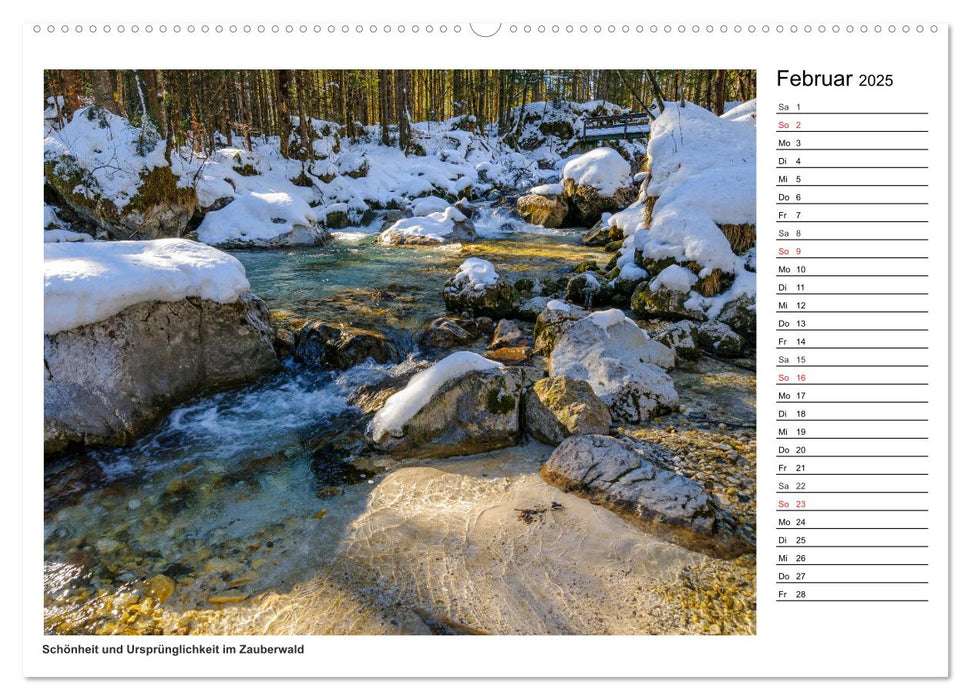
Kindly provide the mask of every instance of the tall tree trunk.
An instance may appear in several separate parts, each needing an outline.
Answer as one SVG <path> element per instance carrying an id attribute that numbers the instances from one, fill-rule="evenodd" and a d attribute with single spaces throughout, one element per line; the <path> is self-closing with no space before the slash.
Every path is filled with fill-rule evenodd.
<path id="1" fill-rule="evenodd" d="M 389 125 L 392 119 L 391 98 L 391 78 L 389 70 L 378 70 L 378 77 L 379 107 L 379 119 L 381 127 L 381 141 L 384 146 L 391 146 Z"/>
<path id="2" fill-rule="evenodd" d="M 278 70 L 277 75 L 277 95 L 278 129 L 280 140 L 280 153 L 285 159 L 290 157 L 290 140 L 292 132 L 290 94 L 291 70 Z"/>
<path id="3" fill-rule="evenodd" d="M 396 106 L 399 136 L 398 141 L 399 148 L 403 151 L 407 151 L 411 145 L 411 122 L 409 106 L 410 88 L 410 72 L 406 70 L 395 70 Z"/>
<path id="4" fill-rule="evenodd" d="M 713 113 L 719 116 L 723 114 L 725 101 L 726 75 L 726 70 L 715 70 L 714 85 L 714 98 Z"/>

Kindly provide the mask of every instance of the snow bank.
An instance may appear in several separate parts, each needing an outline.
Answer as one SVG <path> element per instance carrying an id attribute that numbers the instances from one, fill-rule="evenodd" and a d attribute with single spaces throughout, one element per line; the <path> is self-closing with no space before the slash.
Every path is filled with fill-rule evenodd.
<path id="1" fill-rule="evenodd" d="M 453 231 L 455 224 L 466 221 L 467 217 L 454 207 L 448 206 L 445 210 L 429 214 L 425 216 L 419 216 L 402 219 L 396 222 L 378 237 L 378 242 L 385 242 L 391 240 L 394 234 L 418 237 L 441 243 L 447 242 Z"/>
<path id="2" fill-rule="evenodd" d="M 667 206 L 682 210 L 697 209 L 717 224 L 755 224 L 755 125 L 753 120 L 738 122 L 719 117 L 695 104 L 687 103 L 683 109 L 676 103 L 666 103 L 665 110 L 654 123 L 648 148 L 651 176 L 647 191 L 648 195 L 659 198 L 655 205 L 654 216 L 659 216 Z"/>
<path id="3" fill-rule="evenodd" d="M 106 319 L 132 305 L 147 301 L 179 301 L 188 297 L 197 297 L 221 303 L 234 302 L 250 288 L 243 266 L 236 258 L 203 244 L 183 239 L 158 239 L 147 241 L 90 242 L 82 243 L 46 243 L 44 247 L 44 298 L 45 308 L 44 331 L 48 335 Z"/>
<path id="4" fill-rule="evenodd" d="M 562 180 L 571 179 L 575 181 L 578 186 L 588 186 L 595 189 L 604 196 L 613 196 L 617 190 L 631 184 L 629 162 L 615 150 L 611 148 L 601 147 L 571 158 L 564 164 L 562 172 Z"/>
<path id="5" fill-rule="evenodd" d="M 404 425 L 414 417 L 429 401 L 436 391 L 450 381 L 473 371 L 485 371 L 502 368 L 502 364 L 487 359 L 473 352 L 459 351 L 450 355 L 412 377 L 404 389 L 392 395 L 375 415 L 372 421 L 372 434 L 375 440 L 381 440 L 387 434 L 399 434 Z"/>

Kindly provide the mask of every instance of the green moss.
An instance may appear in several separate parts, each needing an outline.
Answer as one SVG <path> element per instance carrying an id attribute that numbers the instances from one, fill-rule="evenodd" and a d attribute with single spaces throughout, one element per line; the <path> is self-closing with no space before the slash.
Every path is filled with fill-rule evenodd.
<path id="1" fill-rule="evenodd" d="M 487 398 L 487 407 L 491 413 L 508 413 L 515 409 L 516 405 L 516 401 L 514 397 L 508 393 L 501 387 L 497 387 L 488 391 Z"/>
<path id="2" fill-rule="evenodd" d="M 585 261 L 580 263 L 573 268 L 573 273 L 581 273 L 595 271 L 599 271 L 600 269 L 596 263 L 592 261 Z"/>
<path id="3" fill-rule="evenodd" d="M 155 207 L 179 204 L 193 209 L 197 203 L 197 197 L 193 187 L 183 188 L 178 187 L 178 178 L 169 168 L 158 167 L 144 173 L 141 185 L 137 193 L 122 210 L 122 214 L 137 212 L 143 213 L 151 211 Z"/>
<path id="4" fill-rule="evenodd" d="M 254 176 L 260 174 L 258 170 L 250 163 L 246 163 L 239 165 L 234 165 L 233 170 L 237 173 L 243 176 Z"/>
<path id="5" fill-rule="evenodd" d="M 301 187 L 311 187 L 314 183 L 306 173 L 302 172 L 300 174 L 290 180 L 295 185 Z"/>

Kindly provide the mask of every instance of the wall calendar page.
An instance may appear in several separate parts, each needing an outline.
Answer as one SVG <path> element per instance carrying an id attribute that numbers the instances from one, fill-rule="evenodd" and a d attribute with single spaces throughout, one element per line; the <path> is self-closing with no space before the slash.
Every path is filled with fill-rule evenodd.
<path id="1" fill-rule="evenodd" d="M 27 677 L 600 678 L 948 678 L 951 668 L 951 507 L 958 508 L 950 480 L 950 88 L 950 24 L 942 21 L 662 21 L 634 11 L 580 21 L 472 21 L 460 17 L 339 21 L 322 6 L 301 20 L 27 19 L 23 26 L 22 295 L 23 675 Z"/>

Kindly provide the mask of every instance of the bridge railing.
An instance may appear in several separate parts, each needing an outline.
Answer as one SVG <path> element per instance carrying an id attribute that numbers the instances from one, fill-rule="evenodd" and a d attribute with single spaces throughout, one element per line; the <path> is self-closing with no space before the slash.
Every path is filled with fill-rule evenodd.
<path id="1" fill-rule="evenodd" d="M 628 134 L 644 136 L 649 133 L 652 116 L 646 112 L 630 112 L 616 115 L 601 115 L 588 117 L 583 120 L 582 141 L 593 140 L 599 140 L 604 134 L 588 134 L 588 130 L 600 130 L 609 129 L 613 131 L 605 136 L 620 138 L 627 138 Z"/>

